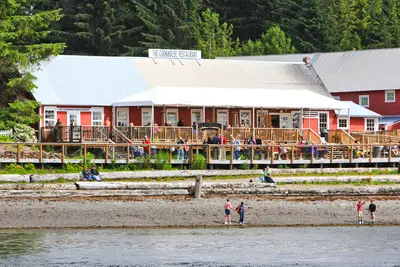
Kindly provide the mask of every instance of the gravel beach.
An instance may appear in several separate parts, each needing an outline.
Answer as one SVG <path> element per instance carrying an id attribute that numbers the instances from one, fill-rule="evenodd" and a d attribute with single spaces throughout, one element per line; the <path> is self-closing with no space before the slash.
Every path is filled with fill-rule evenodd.
<path id="1" fill-rule="evenodd" d="M 224 208 L 225 198 L 194 199 L 188 198 L 152 198 L 112 199 L 108 198 L 98 199 L 41 199 L 0 199 L 0 228 L 91 227 L 186 227 L 223 226 L 224 218 Z M 231 198 L 234 208 L 243 200 L 247 210 L 245 217 L 246 225 L 253 226 L 327 225 L 349 225 L 357 223 L 356 210 L 357 197 L 292 198 L 270 199 L 254 198 Z M 400 225 L 400 197 L 379 197 L 375 198 L 377 206 L 377 224 L 394 225 Z M 364 216 L 366 223 L 370 222 L 367 213 L 368 201 L 364 206 Z M 233 211 L 233 225 L 238 225 L 238 215 Z"/>

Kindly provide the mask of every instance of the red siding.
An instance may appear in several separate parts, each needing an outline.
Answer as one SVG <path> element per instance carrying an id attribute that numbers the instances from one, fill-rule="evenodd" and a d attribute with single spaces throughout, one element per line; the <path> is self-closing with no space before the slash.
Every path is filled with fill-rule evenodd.
<path id="1" fill-rule="evenodd" d="M 137 126 L 141 126 L 141 108 L 137 107 L 130 107 L 129 110 L 129 123 L 132 123 Z"/>
<path id="2" fill-rule="evenodd" d="M 399 130 L 400 128 L 400 122 L 398 123 L 396 123 L 387 127 L 387 130 Z"/>
<path id="3" fill-rule="evenodd" d="M 351 118 L 350 127 L 350 131 L 364 131 L 365 129 L 365 122 L 364 118 Z"/>
<path id="4" fill-rule="evenodd" d="M 356 92 L 336 93 L 332 93 L 333 96 L 339 96 L 341 101 L 352 101 L 357 104 L 359 104 L 359 95 L 369 95 L 369 109 L 379 114 L 384 115 L 400 115 L 400 90 L 396 90 L 395 97 L 396 95 L 396 101 L 392 103 L 385 103 L 385 93 L 384 89 L 379 91 L 366 91 Z"/>
<path id="5" fill-rule="evenodd" d="M 91 126 L 92 124 L 92 116 L 91 112 L 81 112 L 80 115 L 80 125 L 83 126 Z"/>
<path id="6" fill-rule="evenodd" d="M 318 131 L 319 126 L 318 123 L 318 118 L 313 118 L 307 119 L 309 118 L 304 118 L 303 121 L 303 128 L 310 128 L 317 133 L 318 133 L 319 129 Z"/>
<path id="7" fill-rule="evenodd" d="M 63 111 L 63 112 L 58 111 L 57 114 L 57 120 L 58 118 L 61 122 L 63 126 L 67 126 L 67 112 Z"/>

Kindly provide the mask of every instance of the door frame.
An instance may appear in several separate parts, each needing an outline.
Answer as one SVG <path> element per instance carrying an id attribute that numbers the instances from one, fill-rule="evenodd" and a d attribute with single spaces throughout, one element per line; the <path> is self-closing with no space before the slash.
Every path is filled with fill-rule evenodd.
<path id="1" fill-rule="evenodd" d="M 80 126 L 81 122 L 80 124 L 81 118 L 81 112 L 79 111 L 67 111 L 67 126 L 70 126 L 70 114 L 76 114 L 77 116 L 77 120 L 75 122 L 75 126 Z"/>
<path id="2" fill-rule="evenodd" d="M 329 113 L 328 111 L 318 111 L 318 134 L 321 134 L 320 123 L 320 114 L 326 114 L 327 116 L 327 128 L 325 129 L 329 130 L 330 128 Z"/>
<path id="3" fill-rule="evenodd" d="M 118 112 L 123 111 L 127 112 L 127 125 L 125 126 L 129 126 L 130 122 L 129 124 L 129 108 L 119 108 L 119 106 L 116 110 L 116 126 L 120 126 L 118 125 L 120 121 L 119 120 L 118 116 Z"/>

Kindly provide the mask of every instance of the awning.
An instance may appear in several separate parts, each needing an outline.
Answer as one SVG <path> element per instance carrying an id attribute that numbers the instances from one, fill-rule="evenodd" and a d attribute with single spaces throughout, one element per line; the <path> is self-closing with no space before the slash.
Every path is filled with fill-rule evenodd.
<path id="1" fill-rule="evenodd" d="M 350 117 L 372 118 L 378 118 L 382 117 L 381 115 L 368 109 L 357 104 L 351 101 L 341 101 L 344 103 L 348 104 L 350 109 L 350 113 Z M 348 113 L 348 109 L 342 109 L 335 113 L 340 117 L 342 116 L 346 117 L 349 115 Z"/>
<path id="2" fill-rule="evenodd" d="M 194 87 L 157 87 L 122 99 L 113 103 L 113 106 L 164 106 L 219 107 L 236 108 L 234 107 L 255 108 L 297 109 L 330 110 L 347 109 L 349 105 L 331 98 L 307 90 L 273 89 L 224 88 Z"/>

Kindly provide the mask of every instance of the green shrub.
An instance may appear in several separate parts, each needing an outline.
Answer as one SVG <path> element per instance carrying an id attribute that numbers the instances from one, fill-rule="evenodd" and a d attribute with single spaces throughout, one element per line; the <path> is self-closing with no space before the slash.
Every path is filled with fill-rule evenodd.
<path id="1" fill-rule="evenodd" d="M 254 164 L 252 168 L 254 170 L 260 169 L 259 168 L 258 164 Z"/>
<path id="2" fill-rule="evenodd" d="M 145 156 L 138 157 L 137 160 L 138 169 L 144 170 L 148 170 L 151 169 L 151 160 L 149 156 L 147 155 L 143 155 Z"/>
<path id="3" fill-rule="evenodd" d="M 34 171 L 36 169 L 34 164 L 30 163 L 26 164 L 22 167 L 26 170 L 29 171 Z"/>
<path id="4" fill-rule="evenodd" d="M 25 171 L 25 169 L 21 166 L 15 163 L 12 163 L 8 165 L 5 168 L 5 169 L 7 172 L 16 173 L 24 173 Z"/>
<path id="5" fill-rule="evenodd" d="M 191 169 L 197 170 L 201 170 L 205 169 L 206 165 L 206 161 L 203 155 L 199 154 L 194 154 L 193 156 L 193 160 L 191 165 Z"/>
<path id="6" fill-rule="evenodd" d="M 48 152 L 53 152 L 53 147 L 49 145 L 45 145 L 47 146 L 44 146 L 44 151 L 50 153 Z"/>
<path id="7" fill-rule="evenodd" d="M 37 141 L 35 130 L 31 127 L 27 125 L 17 123 L 17 124 L 14 125 L 13 130 L 13 140 L 16 142 L 21 142 L 36 143 Z"/>
<path id="8" fill-rule="evenodd" d="M 82 171 L 83 167 L 82 165 L 78 164 L 70 163 L 66 163 L 65 168 L 66 171 L 69 172 L 78 172 Z"/>
<path id="9" fill-rule="evenodd" d="M 89 169 L 95 165 L 94 162 L 95 157 L 92 153 L 88 152 L 86 154 L 86 160 L 83 156 L 81 163 L 81 165 L 88 167 Z"/>
<path id="10" fill-rule="evenodd" d="M 10 137 L 6 136 L 0 136 L 0 142 L 13 142 L 13 141 Z"/>
<path id="11" fill-rule="evenodd" d="M 154 166 L 156 170 L 171 170 L 172 168 L 171 164 L 169 162 L 169 153 L 159 151 L 161 152 L 157 153 Z"/>
<path id="12" fill-rule="evenodd" d="M 250 165 L 247 163 L 242 163 L 244 164 L 239 164 L 237 168 L 243 170 L 249 170 L 250 169 Z"/>

